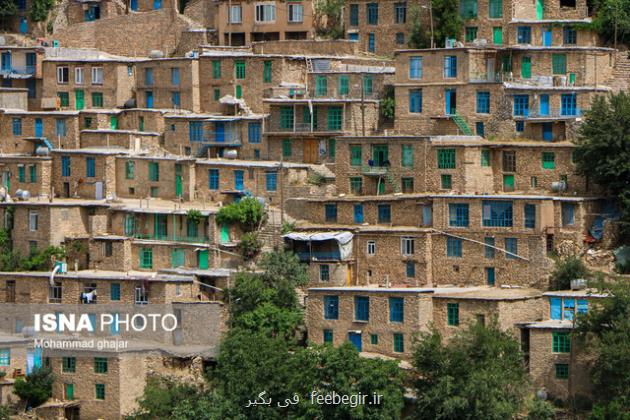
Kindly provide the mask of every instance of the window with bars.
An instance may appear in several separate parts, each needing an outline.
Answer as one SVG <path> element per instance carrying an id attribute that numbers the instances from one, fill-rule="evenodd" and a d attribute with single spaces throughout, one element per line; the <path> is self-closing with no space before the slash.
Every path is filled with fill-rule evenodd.
<path id="1" fill-rule="evenodd" d="M 324 296 L 324 318 L 330 320 L 334 320 L 338 319 L 339 312 L 338 309 L 339 304 L 339 300 L 338 296 Z"/>
<path id="2" fill-rule="evenodd" d="M 578 115 L 577 102 L 577 98 L 575 93 L 568 94 L 561 94 L 561 115 L 566 116 L 573 116 Z"/>
<path id="3" fill-rule="evenodd" d="M 569 365 L 567 364 L 555 364 L 555 375 L 556 379 L 568 379 L 569 377 Z"/>
<path id="4" fill-rule="evenodd" d="M 562 75 L 566 74 L 566 54 L 552 54 L 552 73 L 555 75 Z"/>
<path id="5" fill-rule="evenodd" d="M 208 171 L 209 189 L 212 190 L 218 190 L 219 188 L 219 170 L 217 169 L 209 169 Z"/>
<path id="6" fill-rule="evenodd" d="M 542 158 L 541 156 L 542 165 L 543 169 L 555 169 L 555 153 L 553 152 L 542 152 Z"/>
<path id="7" fill-rule="evenodd" d="M 483 226 L 490 227 L 511 227 L 513 222 L 513 209 L 512 202 L 502 201 L 483 201 L 482 206 L 482 214 Z"/>
<path id="8" fill-rule="evenodd" d="M 327 129 L 331 131 L 338 131 L 342 129 L 342 107 L 338 106 L 333 106 L 328 108 L 327 121 Z"/>
<path id="9" fill-rule="evenodd" d="M 530 229 L 531 229 L 535 228 L 536 224 L 536 205 L 532 204 L 525 204 L 524 209 L 524 227 Z"/>
<path id="10" fill-rule="evenodd" d="M 465 203 L 449 204 L 449 226 L 454 227 L 469 227 L 469 205 Z"/>
<path id="11" fill-rule="evenodd" d="M 495 257 L 495 238 L 493 237 L 485 237 L 484 240 L 485 245 L 484 250 L 484 254 L 485 258 L 491 259 Z"/>
<path id="12" fill-rule="evenodd" d="M 457 303 L 447 303 L 447 321 L 448 325 L 453 326 L 458 326 L 459 324 L 459 304 Z"/>
<path id="13" fill-rule="evenodd" d="M 108 371 L 108 360 L 107 358 L 99 357 L 95 357 L 94 360 L 94 372 L 97 373 L 107 373 Z"/>
<path id="14" fill-rule="evenodd" d="M 355 296 L 354 300 L 355 308 L 355 321 L 369 321 L 369 297 L 363 296 Z"/>
<path id="15" fill-rule="evenodd" d="M 529 95 L 514 95 L 513 110 L 513 116 L 528 116 L 529 106 Z"/>
<path id="16" fill-rule="evenodd" d="M 456 149 L 438 149 L 437 151 L 438 169 L 456 169 Z"/>
<path id="17" fill-rule="evenodd" d="M 570 353 L 571 349 L 571 341 L 569 332 L 552 332 L 552 353 Z"/>
<path id="18" fill-rule="evenodd" d="M 405 352 L 404 351 L 404 335 L 401 333 L 394 333 L 393 336 L 393 342 L 394 352 L 401 353 Z"/>
<path id="19" fill-rule="evenodd" d="M 246 75 L 246 72 L 245 61 L 244 61 L 239 60 L 234 62 L 235 72 L 235 78 L 241 80 L 241 79 L 245 79 Z"/>
<path id="20" fill-rule="evenodd" d="M 368 3 L 366 7 L 367 7 L 367 24 L 372 25 L 377 25 L 378 23 L 378 3 Z"/>
<path id="21" fill-rule="evenodd" d="M 404 298 L 394 297 L 390 297 L 389 300 L 390 322 L 400 323 L 404 323 Z"/>
<path id="22" fill-rule="evenodd" d="M 515 151 L 504 151 L 502 154 L 502 162 L 503 172 L 516 172 L 516 155 Z"/>
<path id="23" fill-rule="evenodd" d="M 447 256 L 452 257 L 461 258 L 463 255 L 463 242 L 461 239 L 449 236 L 447 239 Z"/>
<path id="24" fill-rule="evenodd" d="M 293 129 L 294 123 L 294 112 L 293 107 L 288 106 L 284 106 L 280 108 L 280 129 Z"/>
<path id="25" fill-rule="evenodd" d="M 315 95 L 318 96 L 326 96 L 327 94 L 327 81 L 328 81 L 326 76 L 316 76 L 315 81 Z"/>
<path id="26" fill-rule="evenodd" d="M 514 259 L 518 258 L 514 255 L 518 255 L 518 242 L 517 238 L 505 238 L 505 248 L 509 253 L 506 254 L 506 258 L 509 259 Z"/>
<path id="27" fill-rule="evenodd" d="M 441 188 L 444 189 L 451 189 L 452 187 L 452 175 L 448 174 L 442 174 L 441 177 Z"/>

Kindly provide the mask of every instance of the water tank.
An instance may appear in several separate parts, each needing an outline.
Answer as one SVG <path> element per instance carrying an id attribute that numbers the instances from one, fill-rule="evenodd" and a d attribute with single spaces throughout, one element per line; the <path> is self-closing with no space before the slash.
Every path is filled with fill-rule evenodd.
<path id="1" fill-rule="evenodd" d="M 570 285 L 571 290 L 581 290 L 586 288 L 587 286 L 587 280 L 583 279 L 573 279 L 575 280 L 571 280 Z"/>
<path id="2" fill-rule="evenodd" d="M 164 58 L 164 52 L 160 50 L 151 50 L 148 57 L 156 59 L 157 58 Z"/>
<path id="3" fill-rule="evenodd" d="M 6 42 L 6 38 L 4 36 L 0 36 L 0 45 L 3 46 L 7 44 Z"/>
<path id="4" fill-rule="evenodd" d="M 54 266 L 57 267 L 59 267 L 59 269 L 57 272 L 58 274 L 62 274 L 67 273 L 67 263 L 66 263 L 62 261 L 56 261 Z"/>
<path id="5" fill-rule="evenodd" d="M 227 159 L 236 159 L 238 156 L 238 151 L 233 149 L 232 150 L 228 150 L 224 151 L 223 157 Z"/>
<path id="6" fill-rule="evenodd" d="M 15 198 L 18 200 L 23 200 L 21 201 L 29 200 L 31 196 L 31 193 L 27 190 L 18 189 L 15 193 Z"/>
<path id="7" fill-rule="evenodd" d="M 552 191 L 557 192 L 561 192 L 566 191 L 567 187 L 566 182 L 562 181 L 555 181 L 557 182 L 552 182 L 551 187 Z"/>
<path id="8" fill-rule="evenodd" d="M 50 153 L 50 149 L 46 146 L 38 146 L 35 151 L 35 154 L 38 156 L 48 156 Z"/>

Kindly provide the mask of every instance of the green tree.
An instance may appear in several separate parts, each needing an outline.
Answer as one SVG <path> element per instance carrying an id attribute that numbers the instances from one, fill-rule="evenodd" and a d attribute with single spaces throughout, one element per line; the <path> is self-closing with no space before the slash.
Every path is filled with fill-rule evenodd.
<path id="1" fill-rule="evenodd" d="M 409 47 L 417 49 L 429 48 L 431 47 L 430 38 L 430 28 L 423 26 L 422 10 L 419 6 L 415 5 L 410 7 L 410 29 L 408 43 Z"/>
<path id="2" fill-rule="evenodd" d="M 595 11 L 592 23 L 592 28 L 605 38 L 611 44 L 615 44 L 615 36 L 618 43 L 630 44 L 630 0 L 594 0 L 590 2 Z"/>
<path id="3" fill-rule="evenodd" d="M 14 384 L 14 391 L 16 395 L 26 402 L 27 407 L 37 407 L 49 399 L 52 395 L 52 387 L 54 380 L 54 376 L 49 368 L 43 367 L 41 368 L 36 368 L 28 375 L 24 378 L 17 378 Z"/>
<path id="4" fill-rule="evenodd" d="M 504 419 L 511 418 L 522 408 L 527 385 L 527 377 L 519 342 L 508 333 L 502 331 L 495 325 L 486 327 L 478 323 L 456 335 L 445 345 L 440 334 L 435 330 L 422 334 L 414 349 L 413 364 L 416 370 L 415 390 L 418 397 L 414 419 Z"/>
<path id="5" fill-rule="evenodd" d="M 6 22 L 7 18 L 11 17 L 16 15 L 18 11 L 15 0 L 0 0 L 0 28 L 6 28 Z"/>
<path id="6" fill-rule="evenodd" d="M 344 2 L 343 0 L 319 0 L 314 3 L 314 10 L 315 14 L 314 19 L 314 26 L 317 35 L 331 39 L 339 39 L 343 37 L 344 32 L 343 28 L 342 13 Z"/>
<path id="7" fill-rule="evenodd" d="M 556 418 L 556 413 L 554 408 L 552 404 L 546 401 L 538 399 L 534 399 L 529 406 L 527 420 L 552 420 Z"/>
<path id="8" fill-rule="evenodd" d="M 571 280 L 580 279 L 588 279 L 590 276 L 590 272 L 586 266 L 578 256 L 569 256 L 563 259 L 557 259 L 554 270 L 551 274 L 550 279 L 550 290 L 565 290 L 570 289 L 570 284 Z"/>
<path id="9" fill-rule="evenodd" d="M 460 33 L 463 25 L 463 21 L 459 9 L 459 1 L 447 0 L 432 0 L 432 6 L 434 33 L 434 41 L 436 47 L 444 46 L 445 38 L 458 39 Z"/>
<path id="10" fill-rule="evenodd" d="M 32 21 L 39 22 L 46 20 L 50 11 L 55 5 L 55 0 L 33 0 L 31 4 L 30 11 L 30 18 Z"/>
<path id="11" fill-rule="evenodd" d="M 576 330 L 577 336 L 585 346 L 586 350 L 596 355 L 590 374 L 593 385 L 595 407 L 593 411 L 593 418 L 597 419 L 612 418 L 630 418 L 630 377 L 628 373 L 630 369 L 630 328 L 630 285 L 626 282 L 620 281 L 616 283 L 602 283 L 598 286 L 599 292 L 609 294 L 607 298 L 597 300 L 597 304 L 593 305 L 586 315 L 578 317 Z M 612 413 L 626 413 L 622 416 L 612 415 Z"/>
<path id="12" fill-rule="evenodd" d="M 630 173 L 630 95 L 624 92 L 606 97 L 596 97 L 585 116 L 585 120 L 579 129 L 575 157 L 578 172 L 603 187 L 608 194 L 617 199 L 622 210 L 622 228 L 626 242 L 630 237 Z"/>
<path id="13" fill-rule="evenodd" d="M 241 200 L 237 203 L 232 203 L 221 208 L 216 215 L 216 222 L 219 224 L 238 224 L 247 232 L 255 230 L 264 222 L 265 215 L 264 206 L 256 198 L 248 197 Z"/>

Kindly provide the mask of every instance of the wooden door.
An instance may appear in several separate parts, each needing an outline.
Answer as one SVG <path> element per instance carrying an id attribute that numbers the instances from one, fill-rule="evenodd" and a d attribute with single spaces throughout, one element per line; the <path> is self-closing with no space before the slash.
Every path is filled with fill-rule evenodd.
<path id="1" fill-rule="evenodd" d="M 318 156 L 318 141 L 314 139 L 308 139 L 304 141 L 304 163 L 316 163 Z"/>

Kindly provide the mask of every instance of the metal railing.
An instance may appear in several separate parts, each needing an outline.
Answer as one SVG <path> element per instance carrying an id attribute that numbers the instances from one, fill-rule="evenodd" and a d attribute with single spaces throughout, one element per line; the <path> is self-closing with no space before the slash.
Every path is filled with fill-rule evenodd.
<path id="1" fill-rule="evenodd" d="M 293 132 L 298 133 L 321 132 L 344 132 L 343 124 L 342 122 L 341 127 L 332 126 L 332 127 L 325 123 L 321 124 L 300 123 L 296 122 L 290 124 L 286 122 L 281 123 L 279 118 L 276 119 L 270 118 L 268 124 L 267 132 Z"/>
<path id="2" fill-rule="evenodd" d="M 571 118 L 583 116 L 583 112 L 581 108 L 555 108 L 548 111 L 550 112 L 545 112 L 541 113 L 539 109 L 530 110 L 524 117 L 529 119 L 536 118 Z"/>
<path id="3" fill-rule="evenodd" d="M 337 251 L 313 251 L 311 252 L 307 251 L 302 252 L 297 252 L 298 257 L 302 262 L 307 261 L 330 260 L 340 260 L 342 255 Z"/>
<path id="4" fill-rule="evenodd" d="M 493 74 L 489 74 L 486 72 L 470 72 L 469 77 L 469 81 L 472 83 L 484 83 L 482 82 L 498 83 L 502 82 L 503 78 L 501 72 L 497 72 Z"/>
<path id="5" fill-rule="evenodd" d="M 196 243 L 208 243 L 209 239 L 207 237 L 199 236 L 186 236 L 171 234 L 164 235 L 160 234 L 153 234 L 135 233 L 131 236 L 136 239 L 152 240 L 169 241 L 179 242 Z"/>
<path id="6" fill-rule="evenodd" d="M 36 66 L 11 66 L 10 68 L 6 67 L 3 67 L 0 71 L 0 73 L 5 74 L 14 74 L 27 75 L 31 75 L 35 74 L 36 68 Z"/>

